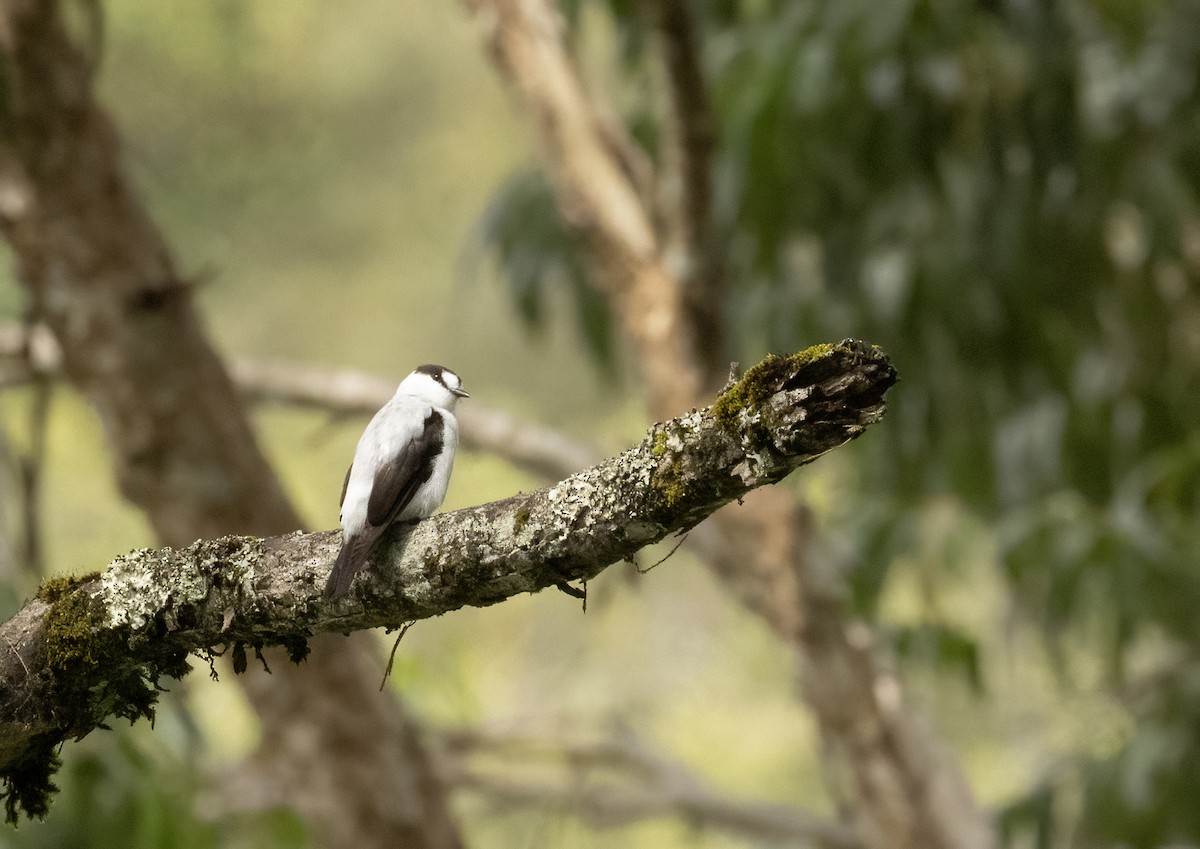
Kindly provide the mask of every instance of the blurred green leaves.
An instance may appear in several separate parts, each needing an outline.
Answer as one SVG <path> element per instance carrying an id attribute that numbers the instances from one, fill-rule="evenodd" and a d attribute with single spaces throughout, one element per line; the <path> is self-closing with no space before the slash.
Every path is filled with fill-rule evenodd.
<path id="1" fill-rule="evenodd" d="M 509 295 L 526 328 L 533 333 L 542 332 L 548 308 L 547 301 L 556 292 L 565 290 L 575 306 L 580 339 L 607 377 L 615 377 L 615 356 L 613 319 L 607 301 L 590 277 L 593 272 L 580 236 L 567 228 L 559 217 L 551 189 L 539 169 L 517 171 L 501 186 L 480 218 L 463 257 L 463 276 L 468 279 L 475 276 L 481 264 L 491 258 L 509 288 Z"/>
<path id="2" fill-rule="evenodd" d="M 972 637 L 958 629 L 943 625 L 901 626 L 890 633 L 894 650 L 902 659 L 923 661 L 924 665 L 963 677 L 977 694 L 983 694 L 984 682 L 981 671 L 978 644 Z"/>

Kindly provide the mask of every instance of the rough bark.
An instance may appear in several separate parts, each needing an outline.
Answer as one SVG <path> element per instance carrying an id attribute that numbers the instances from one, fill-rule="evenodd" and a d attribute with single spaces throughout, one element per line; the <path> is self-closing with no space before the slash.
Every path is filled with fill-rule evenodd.
<path id="1" fill-rule="evenodd" d="M 37 811 L 38 790 L 21 783 L 61 740 L 85 734 L 113 714 L 134 719 L 151 711 L 157 679 L 184 673 L 186 654 L 233 647 L 235 669 L 246 667 L 245 646 L 282 645 L 299 658 L 312 635 L 400 625 L 467 606 L 488 606 L 516 594 L 591 579 L 608 566 L 673 533 L 687 531 L 715 509 L 783 476 L 859 434 L 884 414 L 883 394 L 896 377 L 882 352 L 860 342 L 815 347 L 789 358 L 768 358 L 723 393 L 712 407 L 654 426 L 640 445 L 548 488 L 392 529 L 347 598 L 331 601 L 321 592 L 341 541 L 338 531 L 259 538 L 239 536 L 198 542 L 182 550 L 139 550 L 117 559 L 101 574 L 49 583 L 0 633 L 9 651 L 0 655 L 0 771 L 8 775 L 10 800 Z"/>
<path id="2" fill-rule="evenodd" d="M 13 248 L 20 279 L 30 293 L 36 315 L 50 327 L 60 346 L 65 373 L 100 413 L 122 494 L 143 508 L 161 541 L 175 546 L 228 533 L 282 534 L 302 524 L 258 447 L 229 376 L 206 337 L 192 302 L 192 286 L 175 268 L 167 245 L 122 173 L 116 129 L 92 96 L 92 64 L 70 41 L 57 3 L 52 0 L 0 0 L 0 230 Z M 392 694 L 377 695 L 375 675 L 358 660 L 366 649 L 343 642 L 318 648 L 306 671 L 276 662 L 277 675 L 246 689 L 264 727 L 286 733 L 284 741 L 318 741 L 322 770 L 294 770 L 289 762 L 309 752 L 276 747 L 275 781 L 293 801 L 326 796 L 321 807 L 296 806 L 332 846 L 405 846 L 450 849 L 459 845 L 442 793 L 424 792 L 401 806 L 390 800 L 380 809 L 371 790 L 379 784 L 427 791 L 434 784 L 430 768 Z M 391 720 L 382 709 L 364 712 L 337 734 L 321 725 L 324 719 L 363 701 L 352 693 L 369 691 L 396 710 Z M 22 776 L 26 786 L 48 783 L 48 756 L 9 760 L 8 776 Z M 349 731 L 357 735 L 358 762 L 342 757 Z M 149 706 L 125 701 L 116 711 L 136 716 Z M 13 679 L 6 679 L 0 702 L 14 704 Z M 23 651 L 10 643 L 9 663 L 25 662 Z M 44 704 L 51 717 L 63 709 Z M 364 765 L 373 771 L 363 784 Z"/>

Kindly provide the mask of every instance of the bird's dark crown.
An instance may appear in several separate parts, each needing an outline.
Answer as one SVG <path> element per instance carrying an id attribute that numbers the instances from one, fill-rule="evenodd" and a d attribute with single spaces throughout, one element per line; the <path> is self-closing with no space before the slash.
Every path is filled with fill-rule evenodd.
<path id="1" fill-rule="evenodd" d="M 457 374 L 451 370 L 443 366 L 435 364 L 422 364 L 413 371 L 417 372 L 427 374 L 440 384 L 446 387 L 445 376 L 446 373 Z"/>

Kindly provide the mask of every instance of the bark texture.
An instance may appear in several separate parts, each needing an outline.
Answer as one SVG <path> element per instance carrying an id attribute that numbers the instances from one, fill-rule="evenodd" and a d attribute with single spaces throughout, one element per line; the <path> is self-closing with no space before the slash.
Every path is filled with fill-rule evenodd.
<path id="1" fill-rule="evenodd" d="M 400 625 L 470 605 L 487 606 L 516 594 L 591 579 L 607 566 L 670 534 L 688 530 L 720 506 L 783 476 L 861 433 L 884 414 L 883 394 L 896 378 L 882 351 L 860 343 L 818 346 L 789 358 L 769 358 L 724 392 L 712 407 L 654 426 L 640 445 L 548 488 L 392 529 L 347 598 L 331 601 L 321 592 L 341 541 L 338 531 L 262 538 L 237 536 L 198 542 L 184 549 L 138 550 L 115 560 L 104 573 L 48 584 L 0 633 L 10 651 L 0 654 L 0 769 L 8 775 L 10 799 L 37 812 L 38 791 L 21 780 L 65 738 L 83 736 L 113 713 L 133 719 L 151 712 L 157 679 L 185 673 L 187 653 L 232 648 L 235 669 L 247 667 L 246 650 L 280 644 L 299 659 L 313 634 Z"/>
<path id="2" fill-rule="evenodd" d="M 122 494 L 143 509 L 161 541 L 177 546 L 230 533 L 279 534 L 302 525 L 258 447 L 229 375 L 208 341 L 192 301 L 192 286 L 175 268 L 168 246 L 122 173 L 116 129 L 92 96 L 92 64 L 70 40 L 55 0 L 0 0 L 0 230 L 13 248 L 20 279 L 30 294 L 34 313 L 54 332 L 67 376 L 99 411 Z M 274 747 L 273 782 L 333 847 L 405 846 L 450 849 L 459 845 L 441 792 L 428 792 L 435 784 L 427 760 L 415 744 L 416 733 L 392 694 L 378 695 L 376 675 L 361 660 L 370 644 L 318 646 L 307 670 L 277 661 L 270 683 L 247 680 L 246 691 L 264 727 L 278 733 L 281 743 L 304 742 L 302 748 Z M 6 774 L 28 787 L 48 784 L 49 738 L 33 749 L 0 745 L 9 759 Z M 137 697 L 137 673 L 130 673 L 128 699 L 113 695 L 112 710 L 131 717 L 147 712 L 152 691 Z M 395 712 L 377 708 L 336 729 L 322 725 L 328 717 L 359 707 L 367 690 Z M 380 784 L 423 791 L 403 805 L 390 798 L 382 807 L 372 789 Z M 14 679 L 5 678 L 0 698 L 7 712 L 21 698 Z M 291 763 L 304 757 L 320 759 L 322 770 L 296 770 Z M 10 795 L 9 802 L 38 814 L 37 792 L 23 801 Z M 52 725 L 73 707 L 42 705 Z M 23 673 L 24 649 L 10 643 L 8 658 Z M 351 736 L 356 734 L 356 761 L 341 756 Z"/>

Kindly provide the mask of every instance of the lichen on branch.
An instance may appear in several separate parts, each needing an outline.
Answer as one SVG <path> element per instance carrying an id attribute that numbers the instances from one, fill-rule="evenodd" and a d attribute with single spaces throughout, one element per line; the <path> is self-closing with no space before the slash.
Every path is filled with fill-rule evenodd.
<path id="1" fill-rule="evenodd" d="M 607 567 L 672 534 L 688 530 L 718 508 L 757 487 L 780 480 L 792 470 L 860 434 L 884 414 L 883 396 L 896 376 L 879 348 L 848 341 L 762 362 L 725 390 L 711 407 L 654 425 L 639 445 L 549 487 L 391 529 L 346 599 L 327 599 L 322 591 L 340 543 L 339 532 L 295 533 L 261 539 L 242 535 L 199 541 L 183 549 L 138 550 L 119 557 L 103 573 L 49 582 L 0 632 L 10 650 L 0 654 L 0 777 L 9 814 L 41 815 L 46 810 L 56 745 L 69 737 L 81 737 L 113 715 L 133 720 L 152 716 L 160 679 L 185 674 L 187 654 L 231 650 L 242 658 L 247 648 L 282 644 L 297 661 L 304 656 L 307 639 L 317 633 L 399 626 L 467 606 L 488 606 L 517 594 L 592 579 Z"/>

